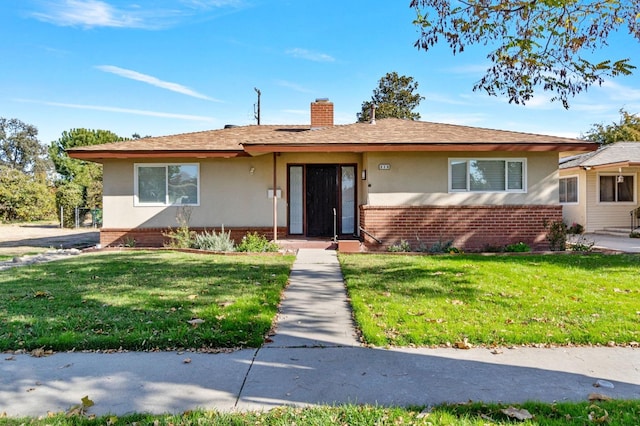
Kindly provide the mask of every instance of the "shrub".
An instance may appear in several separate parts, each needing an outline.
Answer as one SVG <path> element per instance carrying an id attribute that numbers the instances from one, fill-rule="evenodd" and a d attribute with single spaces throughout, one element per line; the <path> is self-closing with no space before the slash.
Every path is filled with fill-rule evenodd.
<path id="1" fill-rule="evenodd" d="M 632 231 L 629 235 L 630 238 L 640 238 L 640 232 L 636 231 Z"/>
<path id="2" fill-rule="evenodd" d="M 64 183 L 58 186 L 56 192 L 56 203 L 58 212 L 62 206 L 63 216 L 61 220 L 64 227 L 71 228 L 75 226 L 75 208 L 83 206 L 83 187 L 72 182 Z"/>
<path id="3" fill-rule="evenodd" d="M 570 250 L 578 252 L 588 252 L 592 251 L 592 249 L 595 243 L 595 241 L 590 240 L 585 237 L 581 235 L 576 241 L 569 245 Z"/>
<path id="4" fill-rule="evenodd" d="M 190 230 L 189 225 L 191 213 L 192 211 L 190 207 L 180 207 L 175 215 L 179 226 L 175 231 L 171 227 L 166 233 L 162 233 L 164 237 L 168 238 L 168 242 L 165 243 L 165 247 L 176 248 L 191 248 L 193 241 L 195 238 L 195 232 Z"/>
<path id="5" fill-rule="evenodd" d="M 235 247 L 234 241 L 231 238 L 231 232 L 229 231 L 225 233 L 224 226 L 219 234 L 214 231 L 210 233 L 207 231 L 196 235 L 191 247 L 202 250 L 227 252 L 234 251 Z"/>
<path id="6" fill-rule="evenodd" d="M 456 252 L 453 250 L 458 250 L 453 247 L 452 248 L 453 240 L 449 240 L 445 241 L 439 240 L 439 241 L 433 244 L 429 249 L 429 253 L 449 253 Z"/>
<path id="7" fill-rule="evenodd" d="M 571 226 L 567 228 L 567 234 L 572 234 L 579 235 L 584 233 L 584 227 L 580 224 L 574 222 Z"/>
<path id="8" fill-rule="evenodd" d="M 243 238 L 239 245 L 238 244 L 235 251 L 242 252 L 276 252 L 280 249 L 277 243 L 270 241 L 264 236 L 257 233 L 256 231 L 252 233 L 247 233 Z"/>
<path id="9" fill-rule="evenodd" d="M 47 185 L 45 181 L 41 180 L 15 169 L 0 166 L 0 220 L 9 222 L 14 221 L 22 221 L 45 220 L 55 218 L 55 200 L 52 188 Z"/>
<path id="10" fill-rule="evenodd" d="M 547 238 L 551 251 L 566 251 L 567 227 L 565 223 L 561 221 L 555 221 L 551 223 L 545 223 L 545 226 L 548 230 Z"/>
<path id="11" fill-rule="evenodd" d="M 394 244 L 388 247 L 388 251 L 391 252 L 409 252 L 411 251 L 411 247 L 409 243 L 405 240 L 401 239 L 399 243 Z"/>
<path id="12" fill-rule="evenodd" d="M 531 250 L 530 246 L 523 242 L 521 242 L 514 244 L 510 244 L 506 246 L 505 245 L 504 251 L 507 252 L 530 252 Z"/>

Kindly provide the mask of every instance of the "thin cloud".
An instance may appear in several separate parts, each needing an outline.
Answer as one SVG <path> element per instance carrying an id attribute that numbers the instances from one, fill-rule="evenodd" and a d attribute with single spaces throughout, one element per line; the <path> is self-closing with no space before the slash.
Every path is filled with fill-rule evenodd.
<path id="1" fill-rule="evenodd" d="M 18 99 L 15 101 L 33 103 L 50 106 L 75 109 L 100 111 L 121 113 L 155 117 L 176 119 L 192 121 L 199 121 L 210 122 L 214 121 L 212 117 L 162 112 L 143 110 L 114 107 L 107 106 L 75 104 L 55 102 L 19 99 Z"/>
<path id="2" fill-rule="evenodd" d="M 39 11 L 31 12 L 31 16 L 39 20 L 60 26 L 90 28 L 100 27 L 121 28 L 131 28 L 151 30 L 157 30 L 170 27 L 189 17 L 201 17 L 203 11 L 226 9 L 239 9 L 245 3 L 241 0 L 181 0 L 177 6 L 163 8 L 158 6 L 156 1 L 142 0 L 127 7 L 119 7 L 102 0 L 43 0 L 38 3 L 42 5 Z"/>
<path id="3" fill-rule="evenodd" d="M 95 67 L 98 69 L 105 72 L 114 74 L 124 78 L 142 82 L 154 86 L 171 91 L 189 96 L 214 102 L 223 102 L 221 101 L 207 96 L 191 89 L 183 85 L 176 83 L 164 81 L 152 76 L 144 74 L 131 70 L 109 65 L 101 65 Z"/>
<path id="4" fill-rule="evenodd" d="M 621 101 L 627 101 L 636 102 L 640 101 L 640 89 L 636 89 L 626 86 L 617 83 L 612 81 L 606 81 L 600 86 L 605 92 L 612 100 Z"/>
<path id="5" fill-rule="evenodd" d="M 146 25 L 142 10 L 132 10 L 118 9 L 103 1 L 97 0 L 58 0 L 45 3 L 43 11 L 32 13 L 32 16 L 39 20 L 61 26 L 81 27 L 90 28 L 94 27 L 135 28 L 145 28 Z"/>
<path id="6" fill-rule="evenodd" d="M 312 91 L 296 83 L 291 82 L 283 80 L 278 80 L 277 79 L 276 84 L 282 87 L 288 88 L 301 93 L 312 93 Z"/>
<path id="7" fill-rule="evenodd" d="M 334 62 L 335 58 L 327 54 L 311 51 L 306 49 L 298 48 L 294 48 L 286 51 L 285 53 L 293 57 L 307 60 L 317 62 Z"/>

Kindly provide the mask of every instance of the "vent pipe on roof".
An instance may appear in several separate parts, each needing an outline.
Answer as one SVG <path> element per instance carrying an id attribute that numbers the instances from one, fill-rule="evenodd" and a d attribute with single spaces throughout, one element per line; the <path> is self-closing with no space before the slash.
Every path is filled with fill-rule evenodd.
<path id="1" fill-rule="evenodd" d="M 370 124 L 374 125 L 376 124 L 375 113 L 376 111 L 376 107 L 375 103 L 372 103 L 371 108 L 371 117 Z"/>

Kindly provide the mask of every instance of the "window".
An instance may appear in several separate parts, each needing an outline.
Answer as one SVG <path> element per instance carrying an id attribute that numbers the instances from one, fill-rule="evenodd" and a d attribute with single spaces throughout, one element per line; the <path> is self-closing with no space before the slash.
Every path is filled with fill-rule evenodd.
<path id="1" fill-rule="evenodd" d="M 634 196 L 635 190 L 634 180 L 634 175 L 599 175 L 599 198 L 600 202 L 627 202 L 631 203 L 635 202 Z"/>
<path id="2" fill-rule="evenodd" d="M 570 177 L 560 178 L 559 183 L 559 203 L 578 203 L 578 178 L 579 177 L 575 176 Z"/>
<path id="3" fill-rule="evenodd" d="M 472 159 L 453 159 L 449 161 L 449 188 L 451 192 L 526 192 L 526 160 L 522 159 L 484 159 L 480 160 Z"/>
<path id="4" fill-rule="evenodd" d="M 136 164 L 135 169 L 135 195 L 136 205 L 199 205 L 199 166 L 195 164 Z"/>

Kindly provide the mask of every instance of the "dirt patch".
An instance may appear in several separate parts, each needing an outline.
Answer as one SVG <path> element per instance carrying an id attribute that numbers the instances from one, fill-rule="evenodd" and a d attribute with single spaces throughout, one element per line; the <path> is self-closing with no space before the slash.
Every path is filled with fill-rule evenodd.
<path id="1" fill-rule="evenodd" d="M 40 252 L 46 249 L 63 249 L 76 248 L 80 249 L 94 246 L 99 243 L 99 230 L 95 228 L 61 229 L 57 225 L 51 224 L 13 224 L 11 225 L 0 225 L 0 255 L 20 255 L 25 253 Z"/>

